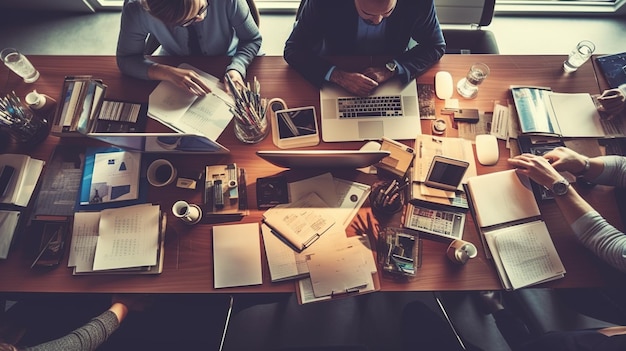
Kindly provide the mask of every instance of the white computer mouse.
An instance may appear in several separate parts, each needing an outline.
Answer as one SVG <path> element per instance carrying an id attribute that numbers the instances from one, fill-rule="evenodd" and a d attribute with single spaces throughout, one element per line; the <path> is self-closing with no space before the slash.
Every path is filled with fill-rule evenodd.
<path id="1" fill-rule="evenodd" d="M 494 165 L 498 162 L 499 156 L 499 152 L 498 141 L 494 135 L 486 134 L 476 135 L 475 141 L 476 151 L 476 155 L 478 160 L 480 164 L 488 166 Z"/>
<path id="2" fill-rule="evenodd" d="M 435 91 L 438 98 L 443 100 L 450 99 L 453 94 L 453 81 L 452 77 L 450 73 L 446 71 L 438 71 L 435 76 Z"/>
<path id="3" fill-rule="evenodd" d="M 376 151 L 380 150 L 381 146 L 382 145 L 378 142 L 374 141 L 367 141 L 360 149 L 360 150 L 367 151 Z"/>

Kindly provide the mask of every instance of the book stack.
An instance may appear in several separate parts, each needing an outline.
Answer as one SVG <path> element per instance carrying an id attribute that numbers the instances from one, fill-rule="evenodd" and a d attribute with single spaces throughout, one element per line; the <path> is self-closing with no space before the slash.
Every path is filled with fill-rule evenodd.
<path id="1" fill-rule="evenodd" d="M 143 132 L 145 126 L 147 110 L 147 104 L 118 101 L 105 99 L 106 85 L 100 80 L 87 75 L 83 76 L 69 76 L 65 78 L 61 95 L 51 130 L 51 134 L 64 137 L 69 136 L 81 136 L 88 133 L 96 132 L 100 133 Z"/>

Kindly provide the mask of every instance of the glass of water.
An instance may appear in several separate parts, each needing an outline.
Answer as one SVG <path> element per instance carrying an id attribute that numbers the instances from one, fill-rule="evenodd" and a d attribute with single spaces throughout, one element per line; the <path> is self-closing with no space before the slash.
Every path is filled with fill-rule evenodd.
<path id="1" fill-rule="evenodd" d="M 579 42 L 576 46 L 570 53 L 567 60 L 563 63 L 563 69 L 566 73 L 570 73 L 575 71 L 587 61 L 592 55 L 595 50 L 595 46 L 592 42 L 587 40 L 582 40 L 584 41 Z"/>
<path id="2" fill-rule="evenodd" d="M 25 56 L 16 49 L 12 48 L 4 48 L 0 53 L 0 57 L 6 66 L 19 76 L 23 78 L 24 82 L 29 83 L 33 83 L 39 78 L 40 74 L 31 63 L 26 56 Z"/>
<path id="3" fill-rule="evenodd" d="M 490 72 L 489 68 L 486 64 L 482 63 L 474 63 L 470 68 L 465 78 L 461 79 L 457 84 L 457 92 L 463 97 L 468 99 L 475 98 L 478 93 L 478 86 L 483 82 Z"/>

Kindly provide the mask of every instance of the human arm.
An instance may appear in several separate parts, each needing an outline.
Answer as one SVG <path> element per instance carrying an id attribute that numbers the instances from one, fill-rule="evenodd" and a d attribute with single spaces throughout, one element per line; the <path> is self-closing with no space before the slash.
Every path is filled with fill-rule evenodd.
<path id="1" fill-rule="evenodd" d="M 164 25 L 155 18 L 151 17 L 138 2 L 129 2 L 123 7 L 120 29 L 117 46 L 116 57 L 118 67 L 122 73 L 137 78 L 164 81 L 168 81 L 182 89 L 189 91 L 196 95 L 202 96 L 211 91 L 209 87 L 200 77 L 197 73 L 192 70 L 156 63 L 145 57 L 143 52 L 147 35 L 153 31 L 161 31 L 165 32 Z"/>
<path id="2" fill-rule="evenodd" d="M 31 347 L 26 348 L 25 351 L 77 351 L 96 350 L 102 343 L 106 341 L 119 326 L 127 314 L 127 310 L 126 306 L 120 303 L 113 303 L 110 308 L 81 327 L 76 329 L 67 335 L 63 337 L 41 344 Z"/>
<path id="3" fill-rule="evenodd" d="M 560 196 L 555 196 L 555 200 L 561 211 L 566 221 L 572 228 L 575 234 L 584 246 L 606 262 L 616 268 L 626 272 L 626 235 L 607 223 L 578 193 L 571 185 L 567 192 Z M 568 149 L 562 148 L 551 154 L 547 154 L 543 157 L 529 154 L 525 154 L 509 159 L 509 163 L 517 168 L 517 172 L 526 175 L 539 184 L 548 188 L 556 181 L 563 178 L 555 168 L 576 172 L 582 170 L 580 155 Z M 599 158 L 594 158 L 586 175 L 593 176 L 600 173 L 603 178 L 610 166 L 605 167 L 605 163 Z M 557 153 L 561 158 L 556 158 Z M 552 165 L 548 160 L 553 160 Z"/>
<path id="4" fill-rule="evenodd" d="M 226 68 L 226 72 L 236 84 L 243 84 L 243 80 L 246 76 L 247 69 L 250 64 L 258 54 L 262 43 L 262 37 L 252 15 L 251 11 L 245 0 L 236 0 L 231 3 L 227 9 L 230 22 L 237 38 L 237 46 L 232 58 L 231 62 Z M 239 73 L 232 72 L 233 70 Z"/>

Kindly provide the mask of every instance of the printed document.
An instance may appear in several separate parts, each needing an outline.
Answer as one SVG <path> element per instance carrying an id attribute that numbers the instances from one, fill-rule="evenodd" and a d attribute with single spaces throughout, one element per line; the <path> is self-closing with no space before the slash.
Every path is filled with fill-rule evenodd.
<path id="1" fill-rule="evenodd" d="M 500 276 L 506 289 L 516 289 L 563 277 L 565 270 L 548 232 L 544 221 L 536 221 L 515 226 L 487 232 L 485 234 L 488 245 L 493 248 L 492 252 L 498 271 L 506 272 Z"/>
<path id="2" fill-rule="evenodd" d="M 331 173 L 325 173 L 320 175 L 294 182 L 288 183 L 289 194 L 292 202 L 300 199 L 312 192 L 315 192 L 326 203 L 333 208 L 333 215 L 345 230 L 349 225 L 369 194 L 371 189 L 369 185 L 333 177 Z"/>
<path id="3" fill-rule="evenodd" d="M 229 107 L 234 106 L 234 99 L 226 93 L 223 85 L 218 78 L 187 64 L 182 64 L 178 67 L 196 71 L 213 91 L 203 97 L 199 97 L 166 81 L 162 81 L 149 96 L 148 116 L 160 122 L 181 133 L 198 134 L 213 140 L 217 139 L 233 117 Z"/>

